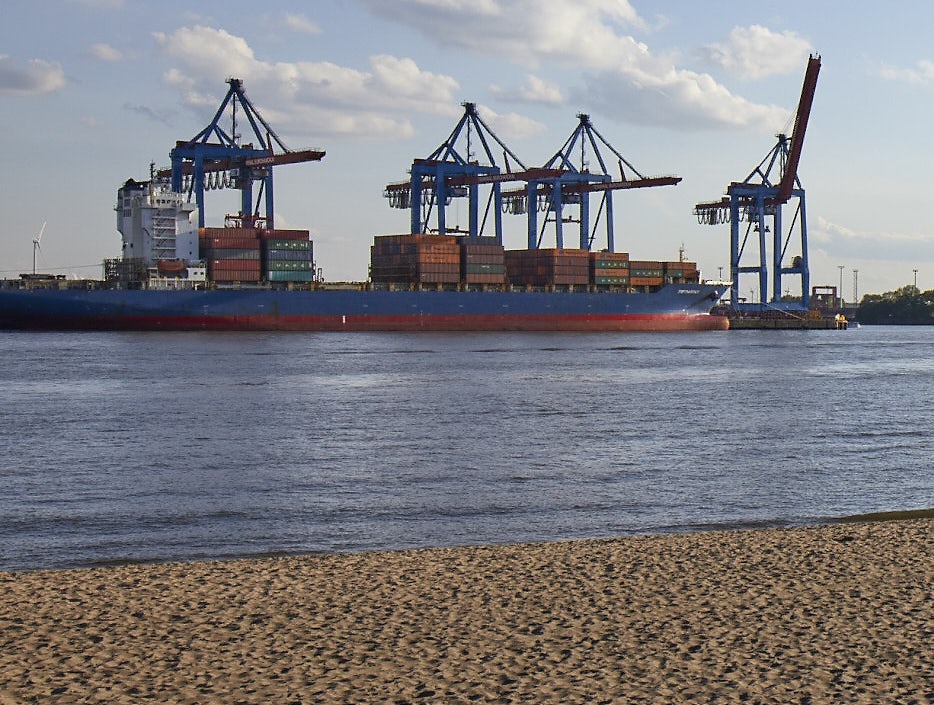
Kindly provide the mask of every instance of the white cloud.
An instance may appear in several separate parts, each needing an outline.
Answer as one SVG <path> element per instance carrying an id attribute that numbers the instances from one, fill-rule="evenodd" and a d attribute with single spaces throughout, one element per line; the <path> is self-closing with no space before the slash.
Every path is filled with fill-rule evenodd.
<path id="1" fill-rule="evenodd" d="M 285 24 L 290 30 L 309 35 L 318 34 L 322 31 L 319 26 L 301 14 L 285 14 Z"/>
<path id="2" fill-rule="evenodd" d="M 499 0 L 396 0 L 390 4 L 382 0 L 363 0 L 373 14 L 414 28 L 429 37 L 443 41 L 446 46 L 453 46 L 488 55 L 505 56 L 527 66 L 538 66 L 542 61 L 556 59 L 594 67 L 607 67 L 631 53 L 633 40 L 616 32 L 621 27 L 644 28 L 645 24 L 627 0 L 513 0 L 506 2 Z"/>
<path id="3" fill-rule="evenodd" d="M 771 75 L 789 73 L 800 69 L 811 50 L 810 43 L 795 32 L 774 32 L 760 25 L 754 25 L 747 27 L 734 27 L 725 42 L 710 44 L 699 50 L 700 56 L 708 62 L 742 78 L 749 79 L 758 79 Z"/>
<path id="4" fill-rule="evenodd" d="M 158 46 L 177 65 L 165 73 L 165 82 L 182 90 L 186 105 L 200 109 L 218 105 L 224 80 L 231 76 L 241 78 L 248 94 L 268 121 L 296 132 L 320 134 L 353 134 L 365 137 L 404 137 L 412 134 L 412 126 L 402 115 L 411 113 L 458 114 L 453 94 L 459 84 L 451 77 L 424 71 L 413 60 L 383 54 L 370 57 L 368 71 L 327 62 L 268 62 L 257 58 L 246 40 L 221 29 L 197 26 L 177 29 L 173 34 L 157 33 L 153 35 Z"/>
<path id="5" fill-rule="evenodd" d="M 373 85 L 378 89 L 380 96 L 392 96 L 394 102 L 401 99 L 414 108 L 418 106 L 428 112 L 447 114 L 452 113 L 453 92 L 459 87 L 455 79 L 421 70 L 413 60 L 406 58 L 399 58 L 387 55 L 379 55 L 371 58 Z"/>
<path id="6" fill-rule="evenodd" d="M 501 138 L 507 141 L 513 139 L 523 139 L 543 133 L 546 129 L 545 125 L 527 117 L 514 113 L 499 114 L 490 107 L 483 105 L 477 105 L 477 111 L 483 121 Z"/>
<path id="7" fill-rule="evenodd" d="M 817 222 L 817 227 L 813 234 L 809 232 L 809 235 L 819 241 L 826 242 L 834 241 L 838 242 L 845 241 L 862 243 L 867 242 L 877 245 L 885 243 L 894 244 L 912 245 L 926 243 L 934 244 L 934 239 L 929 235 L 898 233 L 886 231 L 859 231 L 830 221 L 818 215 Z"/>
<path id="8" fill-rule="evenodd" d="M 891 261 L 928 262 L 934 259 L 934 238 L 930 234 L 912 233 L 892 231 L 869 231 L 857 230 L 830 221 L 823 217 L 818 216 L 815 223 L 808 229 L 809 240 L 823 251 L 832 250 L 835 257 L 866 260 L 870 262 Z"/>
<path id="9" fill-rule="evenodd" d="M 123 54 L 118 50 L 104 43 L 96 43 L 91 46 L 89 50 L 90 55 L 95 58 L 103 61 L 112 62 L 117 62 L 123 60 Z"/>
<path id="10" fill-rule="evenodd" d="M 490 91 L 495 97 L 505 100 L 512 100 L 524 102 L 557 105 L 564 103 L 564 97 L 558 85 L 544 80 L 529 73 L 524 84 L 517 88 L 506 88 L 495 85 L 490 85 Z"/>
<path id="11" fill-rule="evenodd" d="M 0 94 L 37 95 L 55 91 L 65 86 L 65 78 L 63 70 L 59 63 L 35 59 L 28 60 L 24 65 L 17 64 L 14 59 L 6 55 L 0 55 Z"/>
<path id="12" fill-rule="evenodd" d="M 878 70 L 878 74 L 883 78 L 887 80 L 912 84 L 916 85 L 921 84 L 929 84 L 934 83 L 934 62 L 927 60 L 922 60 L 917 63 L 916 68 L 905 68 L 883 67 Z"/>
<path id="13" fill-rule="evenodd" d="M 245 75 L 259 65 L 250 47 L 244 39 L 233 35 L 224 30 L 199 25 L 192 27 L 182 27 L 170 35 L 160 32 L 153 33 L 155 41 L 167 55 L 183 62 L 188 69 L 205 77 L 216 76 L 224 77 Z"/>
<path id="14" fill-rule="evenodd" d="M 575 100 L 636 124 L 670 128 L 711 129 L 747 129 L 771 134 L 787 123 L 791 110 L 777 106 L 757 104 L 734 94 L 707 74 L 671 68 L 664 72 L 655 72 L 632 70 L 602 72 L 589 78 L 572 96 Z"/>
<path id="15" fill-rule="evenodd" d="M 707 74 L 677 68 L 674 56 L 653 53 L 648 46 L 631 35 L 650 28 L 626 0 L 550 0 L 546 4 L 535 0 L 487 0 L 478 4 L 453 0 L 398 0 L 390 4 L 377 0 L 362 0 L 374 15 L 412 27 L 429 38 L 485 57 L 496 56 L 528 66 L 544 65 L 582 73 L 580 85 L 566 91 L 589 110 L 600 106 L 609 114 L 640 124 L 658 125 L 678 129 L 752 129 L 773 133 L 787 121 L 788 112 L 774 106 L 757 104 L 736 95 Z M 783 56 L 756 64 L 741 51 L 743 36 L 733 36 L 733 45 L 725 46 L 721 55 L 745 58 L 735 65 L 748 73 L 776 70 L 787 65 L 800 68 L 800 53 L 808 51 L 805 42 L 792 33 L 776 34 L 763 30 L 756 35 L 767 43 L 766 52 L 775 51 Z M 528 82 L 519 92 L 495 85 L 491 90 L 494 97 L 514 99 L 544 98 L 565 94 L 560 86 L 550 86 L 548 92 L 535 92 L 536 86 Z M 783 55 L 793 49 L 791 58 Z"/>

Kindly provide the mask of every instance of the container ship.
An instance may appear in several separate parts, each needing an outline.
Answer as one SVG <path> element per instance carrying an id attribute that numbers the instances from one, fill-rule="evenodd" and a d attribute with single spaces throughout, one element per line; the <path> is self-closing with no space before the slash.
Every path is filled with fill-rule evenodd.
<path id="1" fill-rule="evenodd" d="M 373 239 L 368 281 L 356 283 L 324 283 L 315 265 L 313 243 L 307 230 L 266 229 L 260 219 L 229 217 L 224 227 L 198 227 L 194 205 L 156 179 L 147 182 L 127 181 L 118 191 L 118 225 L 123 241 L 123 257 L 105 261 L 103 279 L 75 280 L 34 273 L 0 283 L 0 327 L 7 329 L 62 330 L 367 331 L 635 331 L 722 330 L 728 328 L 728 318 L 709 313 L 728 288 L 726 283 L 702 283 L 695 262 L 631 260 L 627 253 L 562 248 L 507 250 L 495 238 L 429 234 L 380 235 Z"/>

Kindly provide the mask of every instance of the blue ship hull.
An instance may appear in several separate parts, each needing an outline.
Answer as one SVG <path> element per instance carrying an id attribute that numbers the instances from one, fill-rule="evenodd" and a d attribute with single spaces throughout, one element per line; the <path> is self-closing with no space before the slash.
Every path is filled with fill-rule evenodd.
<path id="1" fill-rule="evenodd" d="M 302 331 L 604 331 L 725 330 L 729 320 L 709 313 L 726 288 L 704 284 L 668 285 L 653 293 L 607 293 L 519 291 L 401 291 L 324 289 L 305 291 L 257 289 L 175 290 L 49 289 L 0 288 L 0 328 L 59 330 L 279 330 Z"/>

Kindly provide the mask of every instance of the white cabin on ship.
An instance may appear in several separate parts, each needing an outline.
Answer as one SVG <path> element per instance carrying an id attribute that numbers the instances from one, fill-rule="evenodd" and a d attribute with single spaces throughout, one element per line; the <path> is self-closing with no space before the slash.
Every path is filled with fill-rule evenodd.
<path id="1" fill-rule="evenodd" d="M 155 181 L 141 182 L 130 179 L 117 191 L 117 229 L 121 233 L 123 242 L 122 251 L 123 259 L 140 259 L 148 267 L 154 267 L 161 260 L 177 260 L 192 262 L 199 260 L 197 214 L 198 210 L 196 204 L 186 202 L 184 194 L 171 191 L 169 184 Z"/>

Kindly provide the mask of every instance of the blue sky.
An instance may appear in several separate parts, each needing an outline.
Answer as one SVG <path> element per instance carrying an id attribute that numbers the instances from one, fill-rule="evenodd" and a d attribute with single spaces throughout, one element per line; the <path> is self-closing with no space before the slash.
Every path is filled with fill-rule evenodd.
<path id="1" fill-rule="evenodd" d="M 227 88 L 226 77 L 241 77 L 249 97 L 291 150 L 318 146 L 328 152 L 323 162 L 282 166 L 276 172 L 276 225 L 311 229 L 319 265 L 328 280 L 364 279 L 372 235 L 407 232 L 408 214 L 388 206 L 382 187 L 404 179 L 413 158 L 427 156 L 449 135 L 467 101 L 475 102 L 486 122 L 529 167 L 543 164 L 557 151 L 577 124 L 576 113 L 589 113 L 597 130 L 644 175 L 681 175 L 679 186 L 618 192 L 614 201 L 617 248 L 643 259 L 676 259 L 681 246 L 710 279 L 729 267 L 729 227 L 700 226 L 692 214 L 693 203 L 719 199 L 729 182 L 745 178 L 774 145 L 776 133 L 790 130 L 809 52 L 822 54 L 822 67 L 799 171 L 806 190 L 812 284 L 840 284 L 850 300 L 858 269 L 858 294 L 887 291 L 916 281 L 921 289 L 934 289 L 934 247 L 928 211 L 934 106 L 934 52 L 928 39 L 934 8 L 924 3 L 786 2 L 782 3 L 592 0 L 327 0 L 262 3 L 119 0 L 8 0 L 0 28 L 0 144 L 4 167 L 0 172 L 0 269 L 6 277 L 32 268 L 32 240 L 44 223 L 40 270 L 98 277 L 100 260 L 120 253 L 113 209 L 117 187 L 128 178 L 146 179 L 150 162 L 166 167 L 175 140 L 191 138 L 209 122 Z M 237 207 L 233 192 L 208 194 L 207 222 L 217 224 Z M 506 246 L 517 249 L 526 243 L 522 218 L 507 218 Z M 466 226 L 466 207 L 449 211 L 449 218 Z"/>

